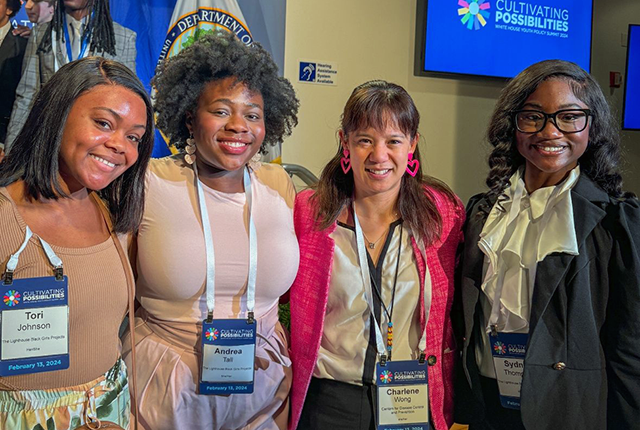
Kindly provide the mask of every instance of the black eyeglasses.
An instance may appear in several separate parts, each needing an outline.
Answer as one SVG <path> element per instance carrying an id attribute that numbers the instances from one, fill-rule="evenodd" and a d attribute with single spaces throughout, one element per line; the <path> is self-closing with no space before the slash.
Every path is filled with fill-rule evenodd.
<path id="1" fill-rule="evenodd" d="M 590 109 L 563 109 L 553 113 L 548 114 L 544 112 L 536 110 L 524 110 L 518 111 L 513 114 L 515 124 L 518 131 L 525 133 L 536 133 L 542 131 L 545 127 L 549 118 L 558 130 L 564 133 L 576 133 L 584 130 L 588 123 L 588 118 L 592 115 Z"/>

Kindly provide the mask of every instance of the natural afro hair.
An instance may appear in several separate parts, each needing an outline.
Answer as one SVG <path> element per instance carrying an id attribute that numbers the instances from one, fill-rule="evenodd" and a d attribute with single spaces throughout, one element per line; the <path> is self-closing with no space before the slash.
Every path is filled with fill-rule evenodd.
<path id="1" fill-rule="evenodd" d="M 156 124 L 177 148 L 183 148 L 186 140 L 190 135 L 186 125 L 188 113 L 195 113 L 199 98 L 206 84 L 229 77 L 235 77 L 238 82 L 247 86 L 249 90 L 260 93 L 264 101 L 265 138 L 260 151 L 264 152 L 265 145 L 276 145 L 289 135 L 298 122 L 297 115 L 299 103 L 291 83 L 286 79 L 278 75 L 278 68 L 269 53 L 258 43 L 248 46 L 243 43 L 232 33 L 225 31 L 217 31 L 200 38 L 176 55 L 162 62 L 157 69 L 151 85 L 156 89 L 155 103 Z"/>

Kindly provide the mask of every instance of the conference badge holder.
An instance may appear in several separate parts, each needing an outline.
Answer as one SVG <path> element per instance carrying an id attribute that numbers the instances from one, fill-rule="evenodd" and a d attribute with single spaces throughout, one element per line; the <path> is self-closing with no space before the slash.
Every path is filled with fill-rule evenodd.
<path id="1" fill-rule="evenodd" d="M 383 355 L 376 367 L 376 376 L 378 399 L 377 430 L 429 430 L 428 393 L 428 386 L 427 365 L 424 352 L 418 360 L 387 361 Z"/>
<path id="2" fill-rule="evenodd" d="M 60 370 L 69 368 L 69 323 L 68 278 L 63 272 L 62 262 L 47 243 L 40 239 L 47 256 L 54 267 L 54 276 L 33 278 L 14 279 L 14 271 L 17 266 L 19 256 L 33 234 L 28 227 L 26 237 L 20 249 L 9 260 L 0 282 L 0 358 L 0 376 L 4 377 Z"/>
<path id="3" fill-rule="evenodd" d="M 199 386 L 199 394 L 235 394 L 239 393 L 248 394 L 253 393 L 254 387 L 254 372 L 256 341 L 256 324 L 252 311 L 246 319 L 216 319 L 208 318 L 203 321 L 202 350 L 202 359 L 201 380 Z"/>
<path id="4" fill-rule="evenodd" d="M 249 270 L 247 282 L 247 319 L 213 319 L 215 302 L 215 252 L 209 218 L 201 183 L 198 179 L 197 166 L 193 164 L 205 244 L 207 273 L 206 282 L 207 318 L 203 321 L 201 338 L 202 358 L 199 386 L 199 394 L 208 395 L 251 394 L 254 390 L 254 373 L 257 325 L 254 315 L 257 267 L 257 249 L 256 232 L 251 209 L 251 180 L 248 168 L 244 169 L 243 179 L 246 198 L 249 209 Z"/>
<path id="5" fill-rule="evenodd" d="M 376 347 L 380 359 L 376 366 L 376 379 L 378 399 L 376 423 L 378 430 L 429 430 L 428 393 L 428 366 L 425 359 L 426 341 L 426 321 L 428 321 L 431 302 L 431 290 L 425 288 L 424 295 L 425 329 L 418 345 L 420 353 L 418 360 L 402 360 L 394 361 L 390 360 L 393 342 L 393 325 L 391 319 L 391 312 L 388 313 L 387 336 L 387 346 L 385 347 L 379 324 L 375 316 L 373 300 L 373 293 L 370 274 L 366 257 L 367 253 L 364 243 L 364 237 L 354 205 L 353 210 L 359 264 L 365 291 L 365 296 L 373 321 L 372 327 L 375 331 Z M 429 276 L 428 267 L 425 267 L 425 284 Z M 421 245 L 421 253 L 426 263 L 426 253 Z"/>
<path id="6" fill-rule="evenodd" d="M 526 352 L 526 347 L 528 339 L 528 334 L 524 333 L 510 333 L 498 332 L 494 326 L 492 326 L 490 335 L 491 349 L 499 392 L 501 405 L 506 408 L 513 409 L 520 409 L 520 396 L 522 381 L 524 370 L 524 360 Z"/>

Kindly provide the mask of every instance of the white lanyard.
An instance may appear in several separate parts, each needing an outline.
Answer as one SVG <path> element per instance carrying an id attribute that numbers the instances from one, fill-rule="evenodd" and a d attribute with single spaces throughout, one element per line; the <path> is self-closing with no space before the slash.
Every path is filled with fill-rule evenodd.
<path id="1" fill-rule="evenodd" d="M 202 185 L 198 177 L 196 164 L 194 162 L 193 166 L 198 194 L 199 205 L 203 229 L 206 253 L 206 298 L 208 314 L 207 321 L 212 321 L 215 304 L 215 256 L 210 222 Z M 255 296 L 257 269 L 257 240 L 256 231 L 253 219 L 251 180 L 248 167 L 244 168 L 243 181 L 249 216 L 249 269 L 247 285 L 247 316 L 250 322 L 253 322 L 254 316 Z"/>
<path id="2" fill-rule="evenodd" d="M 355 204 L 352 204 L 355 227 L 357 250 L 360 269 L 365 291 L 365 295 L 371 315 L 373 319 L 376 339 L 376 345 L 378 353 L 381 358 L 381 362 L 386 362 L 386 351 L 380 327 L 375 315 L 373 299 L 373 294 L 364 236 L 356 213 Z M 425 354 L 426 348 L 426 330 L 432 298 L 432 293 L 431 288 L 427 288 L 427 281 L 429 274 L 426 257 L 426 253 L 420 240 L 420 251 L 424 260 L 425 266 L 424 292 L 425 328 L 419 343 L 419 348 L 421 356 Z"/>
<path id="3" fill-rule="evenodd" d="M 26 228 L 25 239 L 20 247 L 9 259 L 6 265 L 5 277 L 8 276 L 12 279 L 13 273 L 17 267 L 20 255 L 24 250 L 33 234 L 28 225 Z M 40 237 L 37 237 L 40 241 L 48 260 L 53 267 L 57 278 L 62 278 L 63 274 L 63 265 L 62 261 L 55 253 L 49 244 Z"/>
<path id="4" fill-rule="evenodd" d="M 496 288 L 493 300 L 491 312 L 488 324 L 488 329 L 493 335 L 497 334 L 497 325 L 500 315 L 501 296 L 504 285 L 504 279 L 503 282 L 497 282 Z M 520 179 L 517 183 L 515 193 L 509 213 L 505 233 L 512 222 L 515 222 L 520 213 L 521 202 L 524 191 L 524 180 Z M 560 187 L 556 186 L 547 201 L 540 225 L 545 226 L 552 213 L 551 209 L 557 196 L 560 191 Z M 538 248 L 541 234 L 539 234 L 536 241 L 536 251 Z M 531 285 L 536 279 L 528 279 Z"/>

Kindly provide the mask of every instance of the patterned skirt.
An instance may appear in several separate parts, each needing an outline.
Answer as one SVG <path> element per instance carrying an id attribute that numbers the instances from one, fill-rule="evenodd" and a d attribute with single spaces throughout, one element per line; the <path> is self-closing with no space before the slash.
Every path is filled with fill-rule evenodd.
<path id="1" fill-rule="evenodd" d="M 126 365 L 122 359 L 118 359 L 114 366 L 103 375 L 92 381 L 78 386 L 43 390 L 11 391 L 0 391 L 0 429 L 23 430 L 73 430 L 86 423 L 96 419 L 114 422 L 126 429 L 129 425 L 130 417 L 130 400 Z"/>

